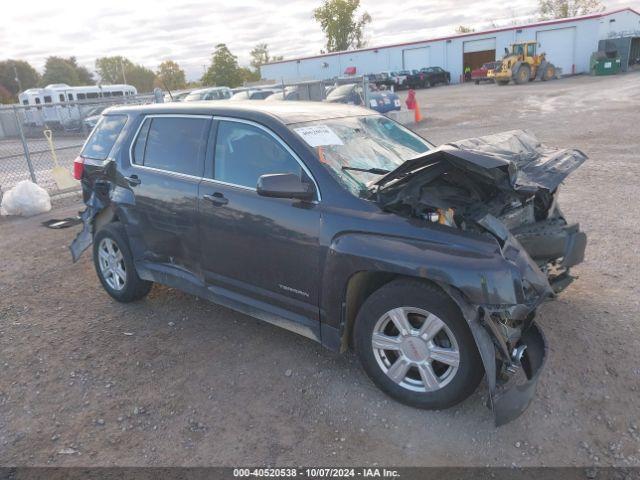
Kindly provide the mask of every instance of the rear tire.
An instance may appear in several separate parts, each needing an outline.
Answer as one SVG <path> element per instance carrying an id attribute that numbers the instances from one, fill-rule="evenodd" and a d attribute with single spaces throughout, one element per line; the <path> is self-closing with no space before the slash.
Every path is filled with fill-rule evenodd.
<path id="1" fill-rule="evenodd" d="M 142 280 L 138 275 L 135 268 L 125 229 L 121 223 L 115 222 L 106 225 L 95 234 L 93 244 L 93 256 L 96 272 L 104 288 L 111 297 L 120 302 L 126 303 L 138 300 L 146 296 L 153 286 L 153 282 Z"/>
<path id="2" fill-rule="evenodd" d="M 467 323 L 457 306 L 449 296 L 436 286 L 415 280 L 402 279 L 393 281 L 373 293 L 363 304 L 357 316 L 354 328 L 354 347 L 365 372 L 382 391 L 401 403 L 423 409 L 441 409 L 448 408 L 466 399 L 475 391 L 484 375 L 484 368 L 473 337 Z"/>

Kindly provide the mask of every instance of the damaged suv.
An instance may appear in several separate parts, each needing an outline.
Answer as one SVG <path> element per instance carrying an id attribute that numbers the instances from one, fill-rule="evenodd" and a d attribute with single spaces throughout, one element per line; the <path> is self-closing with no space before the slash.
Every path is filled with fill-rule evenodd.
<path id="1" fill-rule="evenodd" d="M 568 268 L 582 261 L 587 240 L 576 224 L 568 223 L 558 206 L 558 188 L 563 179 L 587 159 L 580 151 L 546 148 L 527 132 L 517 131 L 435 146 L 386 117 L 355 106 L 299 102 L 236 102 L 229 104 L 196 103 L 119 107 L 106 110 L 75 163 L 75 177 L 81 180 L 87 209 L 82 213 L 83 228 L 70 248 L 75 261 L 92 243 L 95 268 L 105 290 L 117 301 L 128 302 L 145 297 L 154 282 L 174 287 L 307 336 L 336 352 L 354 348 L 368 377 L 385 392 L 402 403 L 425 409 L 445 409 L 469 397 L 485 376 L 497 425 L 508 422 L 527 409 L 547 352 L 544 338 L 534 319 L 536 308 L 572 281 Z"/>

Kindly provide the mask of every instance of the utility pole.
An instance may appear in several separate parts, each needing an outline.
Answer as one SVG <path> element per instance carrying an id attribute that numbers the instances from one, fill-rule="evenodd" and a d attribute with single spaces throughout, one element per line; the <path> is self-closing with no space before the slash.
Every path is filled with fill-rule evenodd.
<path id="1" fill-rule="evenodd" d="M 22 92 L 22 87 L 21 83 L 15 63 L 13 63 L 13 68 L 16 82 L 18 83 L 19 90 L 18 94 Z"/>
<path id="2" fill-rule="evenodd" d="M 120 60 L 120 64 L 122 72 L 123 79 L 123 83 L 126 84 L 127 84 L 125 72 L 124 65 L 121 57 Z"/>

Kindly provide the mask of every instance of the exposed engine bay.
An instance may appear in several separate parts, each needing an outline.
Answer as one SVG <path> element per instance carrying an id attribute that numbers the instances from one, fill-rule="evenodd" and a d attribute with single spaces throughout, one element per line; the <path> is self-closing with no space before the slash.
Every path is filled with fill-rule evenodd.
<path id="1" fill-rule="evenodd" d="M 559 184 L 586 160 L 586 156 L 578 150 L 557 150 L 541 145 L 533 135 L 523 131 L 513 131 L 444 145 L 417 159 L 409 161 L 377 182 L 373 191 L 377 202 L 386 210 L 405 216 L 495 237 L 504 244 L 505 229 L 513 235 L 552 282 L 565 275 L 568 267 L 583 259 L 564 259 L 569 234 L 577 230 L 577 225 L 569 225 L 559 209 L 557 200 Z"/>

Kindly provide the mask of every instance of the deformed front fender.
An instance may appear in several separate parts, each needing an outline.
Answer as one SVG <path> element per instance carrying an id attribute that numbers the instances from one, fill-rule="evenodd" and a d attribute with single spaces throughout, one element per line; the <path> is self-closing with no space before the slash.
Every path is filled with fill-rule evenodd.
<path id="1" fill-rule="evenodd" d="M 322 285 L 321 306 L 323 321 L 336 328 L 340 326 L 344 298 L 348 283 L 353 275 L 360 272 L 382 272 L 425 279 L 441 285 L 449 285 L 464 293 L 472 304 L 522 304 L 521 276 L 516 265 L 502 257 L 498 245 L 483 240 L 455 235 L 443 236 L 441 242 L 422 240 L 371 233 L 350 232 L 339 235 L 331 244 L 324 265 Z"/>

